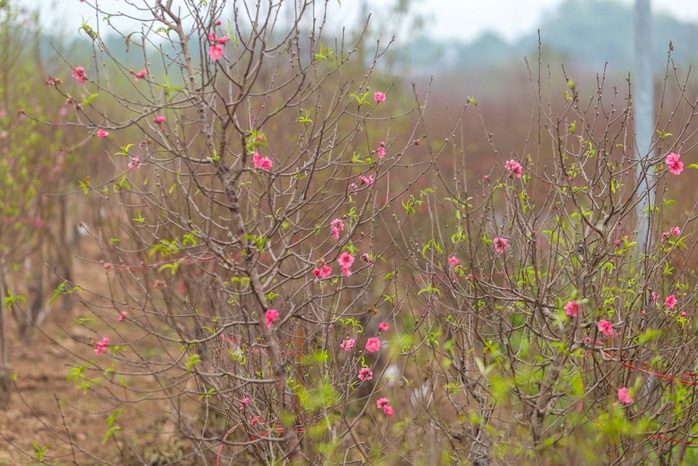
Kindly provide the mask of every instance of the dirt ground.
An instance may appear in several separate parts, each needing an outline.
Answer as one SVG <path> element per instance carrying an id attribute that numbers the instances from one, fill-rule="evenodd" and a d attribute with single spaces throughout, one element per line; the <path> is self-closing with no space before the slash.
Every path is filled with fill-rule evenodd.
<path id="1" fill-rule="evenodd" d="M 137 432 L 163 432 L 167 430 L 164 407 L 154 402 L 145 407 L 141 404 L 130 406 L 115 405 L 113 400 L 92 390 L 85 394 L 75 381 L 68 381 L 71 368 L 97 358 L 94 351 L 94 335 L 98 335 L 101 323 L 97 319 L 94 324 L 95 333 L 77 322 L 77 318 L 91 316 L 90 312 L 77 300 L 69 296 L 62 296 L 54 303 L 53 308 L 39 328 L 35 330 L 30 344 L 21 343 L 17 335 L 17 323 L 8 315 L 11 372 L 17 375 L 8 405 L 0 407 L 0 465 L 20 465 L 39 464 L 37 450 L 46 446 L 44 461 L 49 464 L 125 464 L 118 451 L 127 443 L 136 443 L 145 439 L 138 436 Z M 106 292 L 107 288 L 104 267 L 96 261 L 77 261 L 74 282 L 85 289 Z M 119 423 L 134 429 L 123 430 L 117 442 L 113 438 L 105 439 L 108 430 L 107 419 L 117 408 L 125 411 L 118 416 Z M 104 374 L 96 373 L 88 377 L 96 377 Z M 151 410 L 147 416 L 143 416 L 145 410 Z"/>

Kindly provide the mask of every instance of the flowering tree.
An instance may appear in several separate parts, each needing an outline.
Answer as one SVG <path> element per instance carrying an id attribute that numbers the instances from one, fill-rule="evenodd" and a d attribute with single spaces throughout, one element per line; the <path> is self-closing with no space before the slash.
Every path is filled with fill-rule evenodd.
<path id="1" fill-rule="evenodd" d="M 359 43 L 346 45 L 340 37 L 325 37 L 327 3 L 321 7 L 310 1 L 248 5 L 236 2 L 187 2 L 186 14 L 172 8 L 171 2 L 158 1 L 151 7 L 132 5 L 151 18 L 142 22 L 153 32 L 128 34 L 130 47 L 145 46 L 155 33 L 176 51 L 164 74 L 156 74 L 145 59 L 141 70 L 116 66 L 117 73 L 101 74 L 99 66 L 71 65 L 73 82 L 87 98 L 79 103 L 65 85 L 56 89 L 77 108 L 76 121 L 101 138 L 117 173 L 109 180 L 81 182 L 85 192 L 113 206 L 99 233 L 111 296 L 110 306 L 79 296 L 108 327 L 94 337 L 96 359 L 79 363 L 71 371 L 71 379 L 91 390 L 112 392 L 107 385 L 127 387 L 136 396 L 144 390 L 126 374 L 143 377 L 163 388 L 160 398 L 169 407 L 182 435 L 197 444 L 196 463 L 233 456 L 267 462 L 285 459 L 296 462 L 317 461 L 322 455 L 301 439 L 312 430 L 334 449 L 350 440 L 357 457 L 369 458 L 369 450 L 356 438 L 355 424 L 365 411 L 378 407 L 386 417 L 395 414 L 389 400 L 376 394 L 384 387 L 370 384 L 388 328 L 371 309 L 382 300 L 374 282 L 389 242 L 380 240 L 382 215 L 433 163 L 425 163 L 419 171 L 408 170 L 403 157 L 414 144 L 412 135 L 401 145 L 388 138 L 398 105 L 388 108 L 390 89 L 374 87 L 374 68 L 385 49 L 377 46 L 370 62 L 353 64 Z M 95 45 L 97 65 L 110 57 L 99 28 L 83 27 Z M 132 82 L 132 97 L 124 97 L 113 88 L 118 74 Z M 402 170 L 404 175 L 391 181 L 390 173 Z M 66 282 L 60 291 L 73 291 L 73 283 Z M 110 99 L 110 106 L 94 105 L 101 99 Z M 362 384 L 366 386 L 359 398 L 352 396 Z M 80 321 L 93 329 L 92 316 Z M 87 376 L 102 370 L 107 378 Z M 115 412 L 122 398 L 113 396 Z"/>
<path id="2" fill-rule="evenodd" d="M 62 131 L 66 108 L 61 106 L 59 97 L 44 85 L 44 77 L 36 70 L 43 70 L 44 62 L 38 52 L 38 32 L 36 17 L 27 10 L 8 2 L 0 2 L 0 268 L 0 345 L 0 399 L 9 394 L 10 358 L 7 342 L 10 323 L 7 316 L 12 315 L 15 319 L 21 341 L 30 343 L 33 327 L 42 321 L 48 311 L 46 290 L 55 287 L 46 268 L 47 262 L 55 273 L 63 277 L 70 277 L 70 258 L 65 240 L 67 205 L 55 196 L 72 180 L 70 174 L 71 156 L 63 149 L 74 142 Z M 49 78 L 48 83 L 55 83 L 54 78 Z"/>
<path id="3" fill-rule="evenodd" d="M 114 448 L 89 453 L 69 436 L 72 455 L 106 463 L 253 464 L 429 461 L 501 464 L 570 460 L 588 463 L 679 461 L 689 458 L 697 405 L 691 395 L 696 357 L 690 269 L 676 265 L 694 250 L 686 234 L 693 217 L 671 222 L 669 199 L 651 212 L 657 242 L 646 253 L 634 254 L 637 189 L 629 91 L 607 95 L 602 77 L 591 100 L 584 101 L 576 84 L 565 75 L 564 92 L 533 79 L 538 104 L 531 137 L 505 158 L 478 102 L 470 96 L 464 110 L 483 123 L 476 131 L 459 116 L 443 139 L 435 137 L 424 120 L 430 91 L 407 99 L 405 89 L 377 73 L 385 48 L 326 35 L 334 2 L 185 2 L 177 10 L 171 1 L 157 0 L 149 5 L 129 1 L 146 32 L 121 31 L 129 47 L 144 55 L 141 67 L 113 63 L 100 26 L 83 26 L 94 45 L 95 64 L 70 63 L 71 84 L 55 88 L 76 110 L 71 122 L 97 137 L 112 168 L 80 181 L 86 196 L 99 200 L 105 211 L 93 231 L 109 288 L 106 294 L 66 280 L 56 292 L 76 295 L 90 312 L 77 320 L 93 334 L 89 357 L 74 357 L 68 376 L 108 414 L 104 441 Z M 676 121 L 664 119 L 650 164 L 658 192 L 668 192 L 667 177 L 686 176 L 681 155 L 691 121 Z M 496 162 L 485 176 L 474 177 L 466 141 L 483 132 Z M 131 433 L 166 430 L 172 429 L 155 459 Z M 165 72 L 155 71 L 148 57 L 148 45 L 159 45 Z M 356 60 L 359 47 L 372 47 L 371 60 Z M 112 19 L 119 13 L 96 8 L 96 16 Z M 677 105 L 691 106 L 681 89 Z"/>

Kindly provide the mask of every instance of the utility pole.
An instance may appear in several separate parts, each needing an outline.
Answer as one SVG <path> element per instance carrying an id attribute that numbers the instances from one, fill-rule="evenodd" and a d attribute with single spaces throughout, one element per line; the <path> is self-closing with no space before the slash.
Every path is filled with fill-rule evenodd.
<path id="1" fill-rule="evenodd" d="M 634 12 L 634 53 L 633 100 L 635 135 L 635 150 L 638 162 L 637 166 L 638 198 L 637 210 L 639 255 L 647 254 L 651 248 L 651 227 L 650 223 L 651 211 L 655 206 L 655 198 L 654 175 L 650 172 L 649 165 L 653 157 L 652 142 L 654 131 L 654 95 L 652 78 L 653 76 L 651 63 L 652 59 L 651 20 L 650 0 L 636 0 Z"/>

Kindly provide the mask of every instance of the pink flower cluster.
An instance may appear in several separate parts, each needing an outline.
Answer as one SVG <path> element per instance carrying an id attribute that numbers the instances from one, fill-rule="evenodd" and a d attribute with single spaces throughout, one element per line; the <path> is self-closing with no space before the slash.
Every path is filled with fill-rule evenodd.
<path id="1" fill-rule="evenodd" d="M 98 129 L 97 134 L 98 138 L 102 138 L 101 139 L 105 138 L 109 136 L 109 132 L 105 130 L 101 129 Z"/>
<path id="2" fill-rule="evenodd" d="M 140 159 L 138 156 L 133 156 L 128 164 L 128 167 L 131 169 L 137 169 L 141 168 L 141 164 Z"/>
<path id="3" fill-rule="evenodd" d="M 358 377 L 361 381 L 372 380 L 373 374 L 373 372 L 367 367 L 363 367 L 359 372 Z"/>
<path id="4" fill-rule="evenodd" d="M 247 405 L 251 404 L 251 399 L 248 397 L 244 397 L 246 398 L 241 399 L 239 405 L 239 410 L 243 410 Z"/>
<path id="5" fill-rule="evenodd" d="M 612 323 L 606 320 L 601 320 L 597 325 L 598 330 L 601 332 L 605 335 L 610 336 L 613 334 L 613 327 Z"/>
<path id="6" fill-rule="evenodd" d="M 571 317 L 575 317 L 578 315 L 579 307 L 578 303 L 574 300 L 570 300 L 564 307 L 566 315 L 570 316 Z"/>
<path id="7" fill-rule="evenodd" d="M 664 241 L 668 240 L 671 236 L 676 236 L 676 237 L 680 236 L 681 232 L 680 228 L 677 226 L 673 227 L 668 231 L 662 233 L 662 237 L 661 240 Z"/>
<path id="8" fill-rule="evenodd" d="M 266 311 L 265 319 L 266 317 L 266 326 L 270 328 L 272 326 L 273 322 L 277 320 L 279 316 L 279 312 L 274 309 L 270 309 Z"/>
<path id="9" fill-rule="evenodd" d="M 355 345 L 355 339 L 345 339 L 340 343 L 340 347 L 346 351 L 350 351 Z"/>
<path id="10" fill-rule="evenodd" d="M 383 141 L 382 140 L 379 147 L 377 150 L 377 154 L 380 159 L 384 158 L 385 154 L 385 142 Z"/>
<path id="11" fill-rule="evenodd" d="M 390 404 L 389 403 L 389 399 L 385 397 L 383 397 L 378 399 L 376 404 L 378 409 L 382 409 L 387 416 L 391 416 L 394 414 L 394 410 Z"/>
<path id="12" fill-rule="evenodd" d="M 261 157 L 260 153 L 255 152 L 252 157 L 253 163 L 254 168 L 263 170 L 268 171 L 272 168 L 273 162 L 267 157 Z"/>
<path id="13" fill-rule="evenodd" d="M 386 97 L 384 93 L 382 92 L 375 92 L 374 95 L 374 101 L 377 102 L 384 102 L 386 99 Z"/>
<path id="14" fill-rule="evenodd" d="M 379 329 L 381 332 L 385 332 L 388 331 L 389 327 L 387 323 L 383 322 L 379 324 Z"/>
<path id="15" fill-rule="evenodd" d="M 84 67 L 80 66 L 78 66 L 72 69 L 72 77 L 74 77 L 80 84 L 84 83 L 86 78 L 85 73 Z"/>
<path id="16" fill-rule="evenodd" d="M 352 274 L 350 269 L 355 259 L 349 252 L 345 251 L 340 254 L 337 261 L 340 265 L 342 273 L 348 277 Z"/>
<path id="17" fill-rule="evenodd" d="M 372 258 L 368 253 L 364 253 L 360 256 L 360 260 L 369 264 L 373 264 L 374 262 L 373 256 Z"/>
<path id="18" fill-rule="evenodd" d="M 670 173 L 677 176 L 680 175 L 683 170 L 683 164 L 680 160 L 681 155 L 672 152 L 672 153 L 668 154 L 664 162 L 668 165 Z"/>
<path id="19" fill-rule="evenodd" d="M 212 44 L 209 48 L 209 55 L 212 61 L 216 61 L 224 56 L 223 45 L 228 42 L 229 38 L 226 36 L 218 37 L 213 33 L 208 33 L 208 39 Z"/>
<path id="20" fill-rule="evenodd" d="M 155 117 L 154 122 L 158 124 L 161 124 L 165 122 L 165 116 L 161 115 L 159 115 Z"/>
<path id="21" fill-rule="evenodd" d="M 458 267 L 460 264 L 460 262 L 458 258 L 454 256 L 452 256 L 448 258 L 448 261 L 451 267 L 454 268 Z"/>
<path id="22" fill-rule="evenodd" d="M 97 355 L 101 355 L 104 352 L 108 350 L 109 339 L 105 336 L 102 340 L 96 343 L 95 352 Z"/>
<path id="23" fill-rule="evenodd" d="M 320 267 L 321 268 L 316 268 L 312 271 L 316 278 L 317 277 L 323 279 L 327 278 L 331 275 L 332 271 L 332 267 L 326 264 L 325 264 Z"/>
<path id="24" fill-rule="evenodd" d="M 364 176 L 363 175 L 359 177 L 359 180 L 363 183 L 369 186 L 369 187 L 373 186 L 374 182 L 374 178 L 372 175 Z"/>
<path id="25" fill-rule="evenodd" d="M 632 397 L 629 394 L 629 390 L 627 387 L 623 387 L 618 390 L 618 397 L 619 401 L 623 403 L 628 404 L 632 403 L 633 401 Z"/>
<path id="26" fill-rule="evenodd" d="M 337 240 L 339 239 L 340 232 L 344 230 L 344 225 L 342 220 L 340 219 L 334 219 L 331 223 L 331 228 L 333 237 Z"/>
<path id="27" fill-rule="evenodd" d="M 146 76 L 147 72 L 144 68 L 136 73 L 134 70 L 130 69 L 129 72 L 130 74 L 135 75 L 135 81 L 138 81 Z"/>
<path id="28" fill-rule="evenodd" d="M 504 253 L 509 247 L 508 240 L 502 237 L 495 237 L 493 241 L 494 248 L 497 253 Z"/>
<path id="29" fill-rule="evenodd" d="M 509 160 L 505 163 L 505 167 L 509 172 L 509 177 L 513 176 L 518 179 L 522 177 L 522 167 L 519 162 L 513 159 L 510 160 Z"/>

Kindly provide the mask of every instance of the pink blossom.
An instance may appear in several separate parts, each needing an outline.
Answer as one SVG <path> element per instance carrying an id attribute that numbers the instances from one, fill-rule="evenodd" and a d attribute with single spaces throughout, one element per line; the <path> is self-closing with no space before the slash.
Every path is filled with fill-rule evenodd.
<path id="1" fill-rule="evenodd" d="M 221 20 L 217 20 L 215 24 L 219 26 L 222 24 Z"/>
<path id="2" fill-rule="evenodd" d="M 109 339 L 105 336 L 102 340 L 96 343 L 95 352 L 98 355 L 108 350 Z"/>
<path id="3" fill-rule="evenodd" d="M 683 311 L 680 313 L 681 318 L 682 317 L 686 317 L 687 313 Z"/>
<path id="4" fill-rule="evenodd" d="M 345 251 L 340 254 L 340 255 L 336 261 L 340 264 L 342 273 L 348 278 L 352 273 L 350 269 L 355 259 L 349 252 Z"/>
<path id="5" fill-rule="evenodd" d="M 505 252 L 509 247 L 508 240 L 502 237 L 495 237 L 493 241 L 494 247 L 496 251 L 496 252 L 501 253 Z"/>
<path id="6" fill-rule="evenodd" d="M 340 255 L 337 260 L 341 267 L 351 267 L 351 266 L 355 260 L 355 258 L 347 251 L 343 251 Z"/>
<path id="7" fill-rule="evenodd" d="M 146 76 L 147 72 L 144 68 L 137 73 L 136 74 L 135 81 L 138 81 Z"/>
<path id="8" fill-rule="evenodd" d="M 102 129 L 98 129 L 97 134 L 98 137 L 101 138 L 105 138 L 109 136 L 109 132 L 107 131 Z"/>
<path id="9" fill-rule="evenodd" d="M 86 78 L 85 76 L 85 72 L 84 67 L 80 66 L 79 66 L 72 69 L 72 75 L 78 82 L 82 84 L 84 83 Z"/>
<path id="10" fill-rule="evenodd" d="M 514 176 L 517 178 L 521 178 L 522 176 L 522 166 L 516 160 L 513 159 L 509 160 L 505 163 L 505 168 L 509 171 L 509 175 L 510 177 Z"/>
<path id="11" fill-rule="evenodd" d="M 381 332 L 385 332 L 388 331 L 389 327 L 387 323 L 383 322 L 379 324 L 379 329 Z"/>
<path id="12" fill-rule="evenodd" d="M 131 169 L 137 169 L 141 168 L 140 158 L 138 156 L 133 156 L 128 164 L 128 167 Z"/>
<path id="13" fill-rule="evenodd" d="M 224 45 L 225 44 L 229 41 L 229 37 L 227 36 L 221 36 L 223 37 L 218 37 L 217 40 L 218 44 Z"/>
<path id="14" fill-rule="evenodd" d="M 222 45 L 218 44 L 214 44 L 216 45 L 211 45 L 209 48 L 209 55 L 211 59 L 211 60 L 216 61 L 222 57 L 223 57 L 224 53 Z"/>
<path id="15" fill-rule="evenodd" d="M 367 340 L 365 348 L 369 353 L 373 353 L 379 351 L 380 349 L 381 343 L 378 337 L 371 337 L 367 339 Z"/>
<path id="16" fill-rule="evenodd" d="M 628 404 L 632 403 L 633 401 L 632 397 L 628 393 L 629 391 L 627 387 L 623 387 L 618 390 L 618 398 L 620 402 Z"/>
<path id="17" fill-rule="evenodd" d="M 678 226 L 674 226 L 676 227 L 671 228 L 670 233 L 674 236 L 680 236 L 681 232 L 680 228 Z"/>
<path id="18" fill-rule="evenodd" d="M 270 309 L 266 311 L 266 325 L 267 327 L 271 327 L 273 323 L 273 322 L 277 320 L 279 316 L 279 312 L 274 309 Z"/>
<path id="19" fill-rule="evenodd" d="M 372 175 L 368 175 L 370 176 L 360 176 L 359 178 L 361 182 L 368 185 L 369 187 L 373 185 L 374 183 L 374 179 Z"/>
<path id="20" fill-rule="evenodd" d="M 243 410 L 245 407 L 251 403 L 251 399 L 248 397 L 242 398 L 239 404 L 239 410 Z"/>
<path id="21" fill-rule="evenodd" d="M 451 266 L 451 267 L 455 268 L 459 266 L 460 264 L 460 262 L 458 258 L 454 256 L 452 256 L 448 258 L 448 261 Z"/>
<path id="22" fill-rule="evenodd" d="M 382 141 L 381 144 L 377 150 L 377 154 L 379 158 L 384 158 L 385 154 L 385 142 Z"/>
<path id="23" fill-rule="evenodd" d="M 665 300 L 665 304 L 669 309 L 673 309 L 677 303 L 677 298 L 674 296 L 676 295 L 669 295 Z"/>
<path id="24" fill-rule="evenodd" d="M 159 115 L 155 117 L 154 122 L 158 124 L 161 124 L 165 122 L 165 116 L 161 115 Z"/>
<path id="25" fill-rule="evenodd" d="M 386 97 L 384 93 L 382 92 L 375 92 L 374 95 L 374 101 L 377 102 L 381 102 L 385 101 Z"/>
<path id="26" fill-rule="evenodd" d="M 372 264 L 374 263 L 374 259 L 368 253 L 364 253 L 360 256 L 360 260 L 361 260 L 368 263 L 368 264 Z"/>
<path id="27" fill-rule="evenodd" d="M 579 307 L 578 303 L 574 300 L 570 300 L 564 307 L 566 315 L 573 317 L 576 317 L 578 314 Z"/>
<path id="28" fill-rule="evenodd" d="M 331 223 L 332 234 L 335 239 L 338 240 L 340 232 L 344 230 L 344 225 L 342 220 L 340 219 L 334 219 Z"/>
<path id="29" fill-rule="evenodd" d="M 598 323 L 597 327 L 599 331 L 608 336 L 611 336 L 613 333 L 613 326 L 610 321 L 604 320 L 602 320 Z"/>
<path id="30" fill-rule="evenodd" d="M 252 157 L 253 163 L 253 167 L 268 171 L 273 167 L 273 163 L 270 159 L 266 157 L 262 157 L 259 153 L 255 152 Z"/>
<path id="31" fill-rule="evenodd" d="M 359 371 L 358 378 L 363 381 L 369 380 L 372 380 L 373 374 L 373 373 L 368 367 L 364 367 Z"/>
<path id="32" fill-rule="evenodd" d="M 122 311 L 119 316 L 117 320 L 119 322 L 120 322 L 124 321 L 128 313 L 126 312 L 128 311 Z"/>
<path id="33" fill-rule="evenodd" d="M 650 295 L 651 301 L 655 304 L 657 304 L 658 298 L 658 297 L 657 293 L 653 292 L 652 291 Z"/>
<path id="34" fill-rule="evenodd" d="M 107 270 L 112 270 L 113 268 L 113 264 L 109 262 L 105 262 L 104 265 L 104 269 Z"/>
<path id="35" fill-rule="evenodd" d="M 382 409 L 387 416 L 391 416 L 394 414 L 394 410 L 392 406 L 390 404 L 388 398 L 384 397 L 377 399 L 376 405 L 378 409 Z"/>
<path id="36" fill-rule="evenodd" d="M 345 351 L 349 351 L 354 347 L 355 343 L 355 339 L 345 339 L 340 343 L 340 347 L 344 349 Z"/>
<path id="37" fill-rule="evenodd" d="M 210 32 L 207 37 L 208 37 L 209 42 L 215 43 L 216 41 L 217 43 L 217 38 L 215 34 L 212 32 Z"/>
<path id="38" fill-rule="evenodd" d="M 270 158 L 265 157 L 261 159 L 259 168 L 263 170 L 268 171 L 272 169 L 273 163 Z"/>
<path id="39" fill-rule="evenodd" d="M 324 279 L 330 276 L 332 272 L 332 267 L 326 264 L 322 266 L 323 267 L 313 269 L 313 273 L 314 275 L 319 278 Z"/>
<path id="40" fill-rule="evenodd" d="M 672 153 L 668 154 L 665 161 L 669 168 L 669 171 L 674 175 L 680 175 L 683 170 L 683 162 L 680 161 L 680 155 L 672 152 Z"/>

